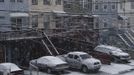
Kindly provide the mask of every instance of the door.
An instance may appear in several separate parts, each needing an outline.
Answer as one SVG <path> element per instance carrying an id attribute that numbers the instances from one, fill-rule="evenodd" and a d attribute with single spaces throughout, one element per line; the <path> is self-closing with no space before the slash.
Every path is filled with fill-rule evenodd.
<path id="1" fill-rule="evenodd" d="M 81 67 L 81 61 L 79 56 L 77 55 L 74 56 L 74 62 L 73 60 L 74 66 L 74 67 L 80 69 Z"/>

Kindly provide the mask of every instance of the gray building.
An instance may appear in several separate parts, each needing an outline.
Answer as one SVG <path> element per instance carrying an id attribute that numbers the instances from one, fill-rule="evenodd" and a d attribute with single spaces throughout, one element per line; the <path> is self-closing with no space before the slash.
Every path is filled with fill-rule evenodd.
<path id="1" fill-rule="evenodd" d="M 25 28 L 23 27 L 29 24 L 27 24 L 28 22 L 28 15 L 29 17 L 28 11 L 29 7 L 28 2 L 28 0 L 0 0 L 0 31 L 6 31 L 15 30 L 19 30 Z"/>
<path id="2" fill-rule="evenodd" d="M 95 27 L 98 28 L 99 26 L 100 29 L 104 28 L 108 28 L 117 27 L 117 22 L 118 24 L 117 17 L 118 16 L 117 12 L 118 8 L 117 10 L 117 3 L 118 5 L 117 0 L 93 0 L 92 7 L 93 5 L 92 9 L 92 13 L 94 16 L 95 14 L 97 18 L 98 16 L 98 23 L 95 24 Z"/>
<path id="3" fill-rule="evenodd" d="M 118 8 L 118 13 L 121 18 L 122 16 L 122 20 L 119 21 L 119 27 L 122 28 L 134 27 L 134 0 L 117 0 L 119 1 Z"/>

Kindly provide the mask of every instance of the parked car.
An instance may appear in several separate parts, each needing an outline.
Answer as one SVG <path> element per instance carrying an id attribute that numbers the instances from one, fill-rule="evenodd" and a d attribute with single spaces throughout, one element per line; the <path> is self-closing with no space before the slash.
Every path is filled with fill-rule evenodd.
<path id="1" fill-rule="evenodd" d="M 104 53 L 110 55 L 112 57 L 112 61 L 117 62 L 129 62 L 130 58 L 131 58 L 129 54 L 125 52 L 124 52 L 119 48 L 113 46 L 103 45 L 99 45 L 93 50 L 100 52 L 100 53 Z"/>
<path id="2" fill-rule="evenodd" d="M 67 61 L 71 68 L 74 68 L 79 69 L 86 73 L 90 71 L 99 72 L 97 71 L 101 68 L 101 64 L 100 60 L 94 58 L 90 55 L 84 52 L 69 52 L 65 57 L 66 63 Z"/>
<path id="3" fill-rule="evenodd" d="M 24 75 L 24 73 L 22 69 L 21 69 L 16 65 L 12 63 L 1 63 L 0 66 L 0 75 Z"/>
<path id="4" fill-rule="evenodd" d="M 42 70 L 46 70 L 48 72 L 46 73 L 51 73 L 53 71 L 63 71 L 69 67 L 69 64 L 68 66 L 67 62 L 64 61 L 57 57 L 53 56 L 44 56 L 37 59 L 29 61 L 31 62 L 29 63 L 37 67 Z"/>

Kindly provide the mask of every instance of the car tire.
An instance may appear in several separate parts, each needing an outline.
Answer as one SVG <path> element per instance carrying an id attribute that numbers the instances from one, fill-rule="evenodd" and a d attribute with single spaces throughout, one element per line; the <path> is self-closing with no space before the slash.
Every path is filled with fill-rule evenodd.
<path id="1" fill-rule="evenodd" d="M 87 66 L 82 66 L 82 70 L 81 68 L 82 72 L 87 73 L 90 71 L 88 70 Z"/>
<path id="2" fill-rule="evenodd" d="M 47 68 L 47 73 L 51 74 L 52 72 L 53 71 L 49 68 Z"/>

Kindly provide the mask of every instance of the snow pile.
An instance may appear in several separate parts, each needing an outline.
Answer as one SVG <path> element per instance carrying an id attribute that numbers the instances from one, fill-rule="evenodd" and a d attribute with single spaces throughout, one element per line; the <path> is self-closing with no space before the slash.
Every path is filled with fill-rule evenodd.
<path id="1" fill-rule="evenodd" d="M 134 67 L 131 67 L 133 66 L 123 64 L 111 63 L 111 65 L 102 65 L 101 69 L 99 70 L 101 71 L 112 74 L 118 74 L 123 72 L 128 71 L 132 69 L 134 69 Z"/>

